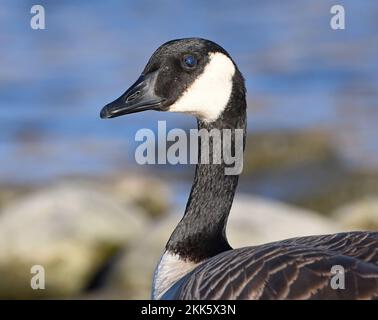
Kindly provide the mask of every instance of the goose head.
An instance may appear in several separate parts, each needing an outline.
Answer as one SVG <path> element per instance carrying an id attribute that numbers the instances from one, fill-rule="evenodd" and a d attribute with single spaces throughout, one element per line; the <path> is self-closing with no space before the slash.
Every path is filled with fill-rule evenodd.
<path id="1" fill-rule="evenodd" d="M 212 122 L 218 119 L 227 108 L 231 108 L 230 100 L 234 92 L 238 90 L 244 95 L 244 81 L 231 57 L 222 47 L 211 41 L 198 38 L 187 38 L 170 41 L 162 45 L 154 52 L 137 81 L 117 99 L 104 107 L 101 112 L 101 118 L 112 118 L 128 114 L 149 110 L 188 113 L 195 116 L 203 122 Z"/>

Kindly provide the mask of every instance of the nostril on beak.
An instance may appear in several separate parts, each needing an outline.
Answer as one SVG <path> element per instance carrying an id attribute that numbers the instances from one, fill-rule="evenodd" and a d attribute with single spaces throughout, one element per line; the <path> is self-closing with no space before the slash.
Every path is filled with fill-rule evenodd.
<path id="1" fill-rule="evenodd" d="M 131 95 L 126 99 L 126 103 L 129 102 L 133 101 L 134 100 L 139 96 L 141 92 L 139 90 L 137 91 Z"/>

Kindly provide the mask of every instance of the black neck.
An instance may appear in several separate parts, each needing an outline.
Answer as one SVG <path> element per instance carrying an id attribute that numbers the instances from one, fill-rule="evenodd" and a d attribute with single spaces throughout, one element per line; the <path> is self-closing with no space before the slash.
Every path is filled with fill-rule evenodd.
<path id="1" fill-rule="evenodd" d="M 224 251 L 232 249 L 227 240 L 225 232 L 228 217 L 232 204 L 239 177 L 238 175 L 225 175 L 225 169 L 227 166 L 222 159 L 221 164 L 212 164 L 212 154 L 213 146 L 211 138 L 209 147 L 210 153 L 210 164 L 201 164 L 201 149 L 199 146 L 199 159 L 196 169 L 194 181 L 186 208 L 184 216 L 172 234 L 165 248 L 170 252 L 177 254 L 182 258 L 196 262 L 202 261 Z M 242 89 L 240 94 L 236 94 L 234 89 L 228 106 L 224 111 L 222 116 L 215 122 L 209 123 L 198 121 L 198 128 L 208 130 L 215 129 L 231 129 L 231 142 L 233 147 L 235 142 L 235 129 L 243 129 L 243 149 L 244 149 L 246 121 L 246 112 L 245 93 Z M 220 147 L 223 151 L 223 142 Z"/>

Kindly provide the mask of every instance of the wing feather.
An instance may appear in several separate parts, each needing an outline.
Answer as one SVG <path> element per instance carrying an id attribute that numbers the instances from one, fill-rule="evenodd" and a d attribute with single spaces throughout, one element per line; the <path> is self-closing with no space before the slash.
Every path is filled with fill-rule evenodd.
<path id="1" fill-rule="evenodd" d="M 329 235 L 294 238 L 254 247 L 248 247 L 227 251 L 207 260 L 181 279 L 165 293 L 162 299 L 329 299 L 378 299 L 378 232 L 350 232 Z M 330 271 L 335 264 L 343 267 L 345 271 L 345 289 L 333 289 L 330 283 L 334 274 Z"/>

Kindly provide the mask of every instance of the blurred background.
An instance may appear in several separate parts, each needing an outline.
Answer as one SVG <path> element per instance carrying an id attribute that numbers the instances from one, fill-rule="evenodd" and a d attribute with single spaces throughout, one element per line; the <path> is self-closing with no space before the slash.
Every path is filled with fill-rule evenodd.
<path id="1" fill-rule="evenodd" d="M 196 36 L 210 39 L 222 45 L 232 56 L 245 76 L 248 93 L 248 139 L 243 172 L 228 229 L 231 244 L 235 246 L 256 244 L 292 236 L 348 230 L 378 230 L 378 4 L 375 0 L 353 1 L 303 0 L 275 1 L 106 1 L 18 1 L 2 0 L 0 15 L 0 298 L 148 298 L 153 268 L 171 232 L 183 213 L 192 182 L 194 166 L 138 166 L 134 160 L 135 134 L 140 127 L 157 130 L 157 120 L 167 120 L 167 128 L 196 128 L 196 119 L 184 115 L 153 112 L 142 113 L 107 121 L 100 120 L 99 113 L 103 106 L 117 97 L 137 78 L 153 51 L 161 44 L 171 39 Z M 44 5 L 46 18 L 46 30 L 34 30 L 30 28 L 31 8 L 35 4 Z M 346 30 L 332 30 L 330 8 L 336 4 L 344 5 Z M 30 267 L 41 264 L 45 269 L 46 285 L 45 290 L 32 290 Z"/>

